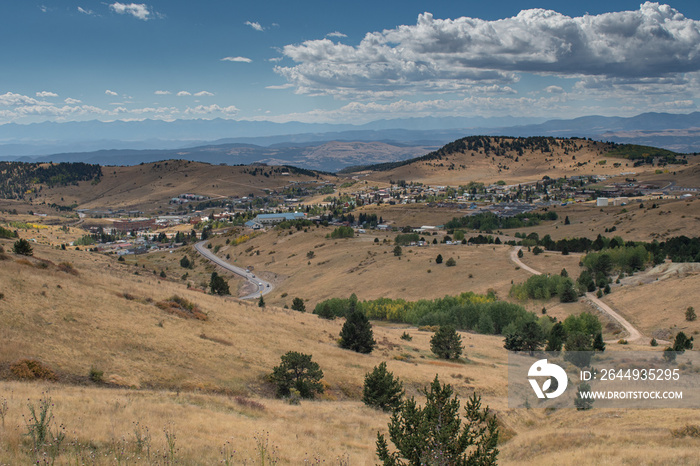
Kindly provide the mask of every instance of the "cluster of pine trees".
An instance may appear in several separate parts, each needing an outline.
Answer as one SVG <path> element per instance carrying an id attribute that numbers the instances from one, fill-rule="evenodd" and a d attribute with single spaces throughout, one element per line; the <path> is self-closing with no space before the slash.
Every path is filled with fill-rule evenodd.
<path id="1" fill-rule="evenodd" d="M 0 197 L 7 199 L 24 199 L 27 194 L 33 191 L 37 185 L 45 185 L 49 187 L 64 186 L 71 184 L 76 184 L 81 181 L 92 181 L 99 182 L 103 172 L 99 165 L 82 163 L 67 163 L 49 164 L 14 162 L 0 162 Z"/>

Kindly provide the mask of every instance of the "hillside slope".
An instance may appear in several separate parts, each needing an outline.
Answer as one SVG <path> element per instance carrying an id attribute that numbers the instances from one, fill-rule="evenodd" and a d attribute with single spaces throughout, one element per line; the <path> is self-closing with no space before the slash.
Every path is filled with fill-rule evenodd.
<path id="1" fill-rule="evenodd" d="M 203 163 L 180 160 L 165 161 L 131 166 L 102 167 L 103 175 L 98 183 L 82 182 L 76 184 L 51 188 L 42 186 L 37 198 L 33 200 L 33 204 L 52 203 L 63 205 L 77 204 L 81 208 L 142 210 L 147 211 L 165 209 L 170 199 L 184 193 L 192 193 L 209 197 L 258 196 L 265 195 L 265 190 L 277 190 L 296 182 L 318 182 L 335 177 L 306 170 L 289 167 L 212 165 Z"/>
<path id="2" fill-rule="evenodd" d="M 624 173 L 633 173 L 655 172 L 651 164 L 635 166 L 636 158 L 645 155 L 651 160 L 685 160 L 688 156 L 679 156 L 669 151 L 648 147 L 619 145 L 575 138 L 565 139 L 546 137 L 515 138 L 491 136 L 472 136 L 455 141 L 434 152 L 418 158 L 399 162 L 357 167 L 342 171 L 349 173 L 361 173 L 367 175 L 368 179 L 380 181 L 395 180 L 417 181 L 425 184 L 454 186 L 474 181 L 489 183 L 500 181 L 508 183 L 518 183 L 539 180 L 545 175 L 553 178 L 578 175 L 601 175 L 612 176 Z"/>
<path id="3" fill-rule="evenodd" d="M 429 350 L 431 333 L 399 325 L 374 325 L 374 336 L 379 346 L 370 356 L 339 349 L 337 339 L 343 321 L 326 321 L 312 315 L 271 307 L 264 309 L 229 298 L 207 295 L 97 254 L 80 251 L 62 251 L 37 244 L 33 259 L 5 253 L 0 271 L 0 402 L 7 401 L 0 441 L 0 463 L 25 464 L 31 460 L 24 434 L 27 406 L 49 396 L 57 424 L 65 425 L 66 441 L 58 462 L 101 464 L 153 464 L 174 455 L 183 464 L 218 463 L 233 455 L 236 461 L 257 464 L 262 446 L 284 465 L 326 461 L 332 464 L 375 464 L 376 431 L 385 432 L 390 415 L 366 407 L 359 401 L 364 375 L 382 361 L 403 381 L 408 395 L 421 397 L 418 390 L 439 374 L 440 380 L 452 384 L 462 401 L 475 390 L 498 416 L 501 433 L 499 464 L 546 464 L 576 459 L 578 464 L 639 463 L 652 456 L 661 463 L 692 464 L 696 457 L 695 438 L 674 438 L 670 431 L 698 422 L 693 410 L 555 411 L 507 409 L 507 363 L 502 337 L 462 333 L 466 357 L 462 362 L 437 361 Z M 283 353 L 292 350 L 312 354 L 324 372 L 325 393 L 319 400 L 293 405 L 273 397 L 274 391 L 267 377 Z M 23 358 L 35 358 L 56 373 L 58 381 L 15 381 L 9 365 Z M 159 304 L 175 295 L 187 299 L 205 312 L 208 320 L 186 319 L 165 311 Z M 96 371 L 103 371 L 103 383 L 89 378 Z M 400 339 L 404 331 L 412 335 L 412 342 Z M 11 242 L 0 240 L 6 250 Z"/>

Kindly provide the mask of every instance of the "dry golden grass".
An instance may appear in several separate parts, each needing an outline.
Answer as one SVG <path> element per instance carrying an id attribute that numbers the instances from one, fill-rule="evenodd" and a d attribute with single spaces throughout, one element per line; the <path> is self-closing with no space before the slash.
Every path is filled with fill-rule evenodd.
<path id="1" fill-rule="evenodd" d="M 649 166 L 633 167 L 633 163 L 627 160 L 612 158 L 606 155 L 607 150 L 604 143 L 580 140 L 581 148 L 567 153 L 560 147 L 553 147 L 550 153 L 526 150 L 515 162 L 516 153 L 508 154 L 513 158 L 484 154 L 483 149 L 476 152 L 455 153 L 445 156 L 440 160 L 417 162 L 384 172 L 369 172 L 365 179 L 371 184 L 376 181 L 402 180 L 418 182 L 430 185 L 465 185 L 470 181 L 492 183 L 502 180 L 509 184 L 540 180 L 546 175 L 552 178 L 579 175 L 599 175 L 614 176 L 627 172 L 635 172 L 638 176 L 649 173 L 654 175 L 656 167 Z M 696 158 L 690 157 L 690 165 L 698 163 Z M 586 164 L 578 167 L 579 162 Z M 605 164 L 598 164 L 605 159 Z"/>
<path id="2" fill-rule="evenodd" d="M 21 358 L 35 358 L 58 373 L 58 383 L 0 381 L 0 397 L 8 400 L 8 411 L 0 442 L 0 464 L 28 463 L 22 416 L 27 414 L 26 400 L 36 403 L 47 390 L 55 405 L 56 421 L 66 425 L 68 440 L 96 446 L 98 464 L 114 464 L 115 451 L 135 456 L 134 423 L 150 428 L 154 457 L 166 448 L 164 428 L 177 435 L 177 457 L 183 464 L 210 464 L 224 459 L 220 450 L 228 440 L 238 462 L 256 456 L 255 435 L 266 431 L 283 464 L 299 464 L 319 458 L 332 464 L 339 456 L 354 464 L 376 464 L 374 441 L 378 430 L 385 432 L 389 416 L 366 407 L 359 401 L 364 374 L 383 361 L 403 381 L 410 396 L 436 376 L 454 386 L 462 400 L 475 389 L 499 416 L 504 435 L 499 462 L 503 464 L 640 464 L 696 464 L 697 438 L 673 438 L 671 430 L 698 423 L 694 410 L 595 410 L 585 413 L 574 411 L 511 410 L 507 406 L 507 358 L 502 337 L 463 333 L 466 359 L 460 363 L 437 361 L 429 350 L 431 333 L 395 324 L 375 322 L 374 333 L 379 347 L 369 356 L 341 350 L 336 343 L 343 320 L 329 321 L 270 305 L 289 304 L 294 296 L 308 297 L 307 310 L 324 297 L 347 296 L 354 291 L 362 300 L 383 296 L 409 299 L 432 298 L 469 290 L 483 293 L 492 287 L 504 298 L 513 282 L 523 281 L 530 275 L 509 261 L 509 246 L 455 246 L 405 247 L 401 260 L 393 256 L 393 243 L 381 244 L 382 239 L 393 239 L 393 234 L 381 234 L 377 245 L 370 234 L 346 240 L 326 239 L 327 228 L 292 233 L 273 231 L 236 246 L 222 246 L 220 255 L 230 254 L 238 265 L 255 265 L 255 272 L 277 277 L 278 287 L 266 298 L 267 308 L 185 289 L 184 284 L 162 279 L 150 273 L 135 275 L 138 268 L 86 251 L 62 251 L 36 244 L 35 256 L 52 262 L 43 269 L 38 258 L 20 259 L 12 254 L 0 267 L 0 369 Z M 323 370 L 326 394 L 295 407 L 272 397 L 274 391 L 266 378 L 285 352 L 292 350 L 312 354 Z M 575 279 L 579 265 L 576 255 L 525 254 L 524 263 L 548 273 L 558 273 L 564 266 Z M 154 303 L 179 295 L 206 311 L 208 321 L 178 318 L 161 310 Z M 615 289 L 607 300 L 641 295 L 639 303 L 613 303 L 617 309 L 639 306 L 652 317 L 652 294 L 663 295 L 653 288 L 653 284 Z M 545 304 L 549 314 L 561 319 L 586 309 L 584 304 L 551 303 L 526 303 L 536 312 Z M 662 281 L 681 289 L 698 289 L 694 274 Z M 104 371 L 105 386 L 89 382 L 90 368 Z M 456 268 L 433 262 L 437 254 L 458 259 Z M 70 262 L 79 275 L 61 271 L 56 264 Z M 174 264 L 182 255 L 178 253 L 156 258 Z M 73 453 L 63 453 L 62 461 L 77 460 Z M 405 330 L 414 338 L 409 342 L 399 339 Z M 611 344 L 609 350 L 630 350 Z M 0 241 L 8 250 L 11 241 Z M 130 464 L 146 463 L 132 458 Z"/>
<path id="3" fill-rule="evenodd" d="M 583 237 L 595 239 L 598 234 L 608 237 L 620 236 L 627 241 L 651 241 L 655 239 L 662 241 L 669 237 L 685 235 L 690 237 L 697 236 L 700 226 L 700 200 L 693 199 L 689 200 L 646 200 L 642 202 L 645 208 L 640 208 L 640 204 L 636 202 L 623 206 L 596 207 L 595 203 L 583 203 L 554 208 L 560 218 L 553 222 L 546 222 L 534 227 L 515 229 L 526 234 L 536 232 L 542 237 L 548 233 L 555 240 L 564 238 Z M 571 225 L 563 224 L 568 215 Z M 650 209 L 655 202 L 659 208 Z M 615 231 L 605 232 L 615 227 Z"/>
<path id="4" fill-rule="evenodd" d="M 499 297 L 507 297 L 512 282 L 524 281 L 530 274 L 517 268 L 509 259 L 510 246 L 501 245 L 452 245 L 440 244 L 427 247 L 405 246 L 401 258 L 393 256 L 395 233 L 370 232 L 348 239 L 325 238 L 334 228 L 312 227 L 306 232 L 272 231 L 237 246 L 226 246 L 223 238 L 213 239 L 212 244 L 222 246 L 218 256 L 230 254 L 232 263 L 239 266 L 253 266 L 256 273 L 276 283 L 276 287 L 266 298 L 267 302 L 279 305 L 290 305 L 293 298 L 298 296 L 308 301 L 306 307 L 311 311 L 317 302 L 332 297 L 346 297 L 355 292 L 360 300 L 376 299 L 380 297 L 401 298 L 408 300 L 431 299 L 471 291 L 484 294 L 490 289 L 494 289 Z M 438 253 L 446 260 L 452 257 L 458 264 L 454 267 L 434 263 Z M 434 238 L 442 239 L 443 235 L 425 237 L 430 240 Z M 313 257 L 308 257 L 308 252 L 313 252 Z"/>
<path id="5" fill-rule="evenodd" d="M 691 306 L 699 309 L 700 297 L 700 268 L 697 263 L 681 264 L 666 263 L 651 270 L 622 280 L 623 286 L 614 288 L 612 293 L 605 297 L 605 301 L 613 307 L 622 311 L 625 318 L 643 332 L 666 340 L 683 330 L 688 336 L 697 336 L 700 332 L 700 320 L 690 322 L 685 319 L 686 309 Z"/>
<path id="6" fill-rule="evenodd" d="M 243 172 L 251 167 L 211 165 L 204 163 L 179 160 L 168 161 L 125 167 L 103 166 L 103 176 L 100 182 L 94 185 L 85 181 L 76 186 L 66 186 L 42 190 L 38 199 L 33 201 L 35 205 L 43 202 L 64 205 L 77 204 L 82 208 L 103 208 L 152 211 L 157 210 L 168 210 L 169 199 L 183 193 L 192 193 L 210 196 L 214 198 L 230 196 L 264 195 L 265 189 L 274 190 L 287 185 L 294 181 L 308 181 L 316 179 L 303 175 L 287 175 L 273 174 L 268 177 L 260 175 L 256 176 Z"/>
<path id="7" fill-rule="evenodd" d="M 132 268 L 91 253 L 37 248 L 37 255 L 54 259 L 69 259 L 80 272 L 79 276 L 33 266 L 31 260 L 22 263 L 6 261 L 0 273 L 5 298 L 0 302 L 1 335 L 0 364 L 8 364 L 20 358 L 37 358 L 57 372 L 59 381 L 85 383 L 91 367 L 104 371 L 104 380 L 112 386 L 161 388 L 167 392 L 144 390 L 129 392 L 83 387 L 49 386 L 57 408 L 56 418 L 75 431 L 74 437 L 102 445 L 127 434 L 136 420 L 158 432 L 169 419 L 183 440 L 183 457 L 197 458 L 205 448 L 215 448 L 237 432 L 246 439 L 257 429 L 275 432 L 271 437 L 292 465 L 306 453 L 331 458 L 346 452 L 361 459 L 351 464 L 372 464 L 374 432 L 386 424 L 387 416 L 364 408 L 358 401 L 364 374 L 385 359 L 389 362 L 389 369 L 404 380 L 408 393 L 414 394 L 438 373 L 443 380 L 454 383 L 460 395 L 477 388 L 495 406 L 505 395 L 505 387 L 498 383 L 505 370 L 505 354 L 500 348 L 501 338 L 464 334 L 468 364 L 447 364 L 437 361 L 428 350 L 431 333 L 408 330 L 415 337 L 409 344 L 398 338 L 405 329 L 379 325 L 374 331 L 379 347 L 372 355 L 359 355 L 342 350 L 336 345 L 341 321 L 326 321 L 307 314 L 270 308 L 263 311 L 256 306 L 194 292 L 150 276 L 133 276 Z M 281 355 L 290 350 L 309 352 L 324 370 L 327 390 L 319 402 L 304 402 L 300 409 L 266 397 L 273 391 L 265 378 L 278 363 Z M 208 313 L 209 321 L 185 320 L 166 314 L 152 304 L 176 293 L 197 304 Z M 17 417 L 26 398 L 37 399 L 42 386 L 4 382 L 3 392 L 15 392 L 17 399 L 10 409 Z M 265 412 L 251 414 L 215 392 L 252 397 L 266 406 Z M 15 429 L 16 448 L 8 453 L 12 459 L 19 448 L 19 432 Z M 189 409 L 200 404 L 216 406 L 203 411 Z M 212 419 L 211 410 L 219 412 L 223 426 Z M 329 428 L 340 441 L 328 443 Z M 182 399 L 172 395 L 172 391 L 183 391 Z M 307 447 L 300 452 L 299 443 Z"/>
<path id="8" fill-rule="evenodd" d="M 80 238 L 86 234 L 85 230 L 70 225 L 78 220 L 59 216 L 41 217 L 30 215 L 19 215 L 6 215 L 0 218 L 0 226 L 12 230 L 16 230 L 21 238 L 31 239 L 40 244 L 50 245 L 54 246 L 62 244 L 68 244 Z M 11 222 L 18 222 L 29 225 L 27 228 L 16 228 L 10 225 Z M 36 227 L 29 226 L 34 224 Z"/>

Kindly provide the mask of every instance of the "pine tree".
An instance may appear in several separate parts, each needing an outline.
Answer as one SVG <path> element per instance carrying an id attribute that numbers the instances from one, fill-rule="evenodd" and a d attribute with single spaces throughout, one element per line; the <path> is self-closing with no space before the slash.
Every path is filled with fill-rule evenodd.
<path id="1" fill-rule="evenodd" d="M 603 352 L 604 352 L 606 346 L 603 340 L 602 333 L 597 333 L 594 338 L 592 347 L 594 351 Z"/>
<path id="2" fill-rule="evenodd" d="M 180 266 L 183 268 L 190 268 L 191 263 L 187 256 L 183 256 L 181 260 L 180 261 Z"/>
<path id="3" fill-rule="evenodd" d="M 394 377 L 393 373 L 387 371 L 386 362 L 382 362 L 379 366 L 375 366 L 373 371 L 365 375 L 362 400 L 366 405 L 388 411 L 393 411 L 399 408 L 404 393 L 403 386 L 399 379 Z"/>
<path id="4" fill-rule="evenodd" d="M 495 465 L 498 453 L 497 445 L 499 432 L 496 417 L 490 414 L 488 407 L 482 409 L 480 397 L 474 394 L 467 400 L 464 426 L 459 414 L 460 403 L 449 384 L 440 384 L 437 374 L 429 389 L 422 391 L 426 396 L 426 405 L 420 408 L 413 397 L 403 402 L 399 410 L 395 411 L 389 424 L 389 438 L 398 450 L 390 453 L 388 443 L 384 436 L 378 433 L 376 445 L 378 458 L 385 466 L 422 465 L 430 464 L 463 466 L 470 465 Z"/>
<path id="5" fill-rule="evenodd" d="M 536 322 L 527 322 L 520 333 L 523 341 L 523 351 L 527 351 L 531 354 L 541 349 L 545 341 L 545 336 L 540 325 Z"/>
<path id="6" fill-rule="evenodd" d="M 349 314 L 341 330 L 339 343 L 342 348 L 348 349 L 365 354 L 369 354 L 377 344 L 373 338 L 373 332 L 368 318 L 360 311 L 356 310 Z"/>
<path id="7" fill-rule="evenodd" d="M 316 393 L 322 393 L 324 389 L 320 381 L 323 377 L 323 373 L 318 364 L 310 360 L 313 356 L 291 351 L 281 357 L 281 364 L 273 369 L 270 380 L 277 385 L 278 396 L 289 396 L 292 389 L 297 390 L 302 398 L 313 398 Z"/>
<path id="8" fill-rule="evenodd" d="M 306 312 L 305 304 L 304 303 L 303 299 L 299 298 L 300 297 L 295 297 L 293 300 L 292 304 L 291 309 L 300 312 Z"/>
<path id="9" fill-rule="evenodd" d="M 590 335 L 578 332 L 568 335 L 565 345 L 565 359 L 580 368 L 591 366 L 589 365 L 593 355 L 592 339 Z"/>
<path id="10" fill-rule="evenodd" d="M 688 338 L 684 332 L 679 332 L 676 336 L 672 348 L 674 351 L 682 354 L 685 350 L 689 350 L 693 349 L 693 342 L 694 338 L 692 337 Z"/>
<path id="11" fill-rule="evenodd" d="M 30 243 L 25 239 L 19 239 L 14 243 L 13 248 L 13 253 L 28 256 L 33 256 L 33 249 Z"/>
<path id="12" fill-rule="evenodd" d="M 210 289 L 213 294 L 224 295 L 229 295 L 230 291 L 228 283 L 224 278 L 220 276 L 214 271 L 211 276 L 210 283 Z"/>
<path id="13" fill-rule="evenodd" d="M 663 358 L 666 362 L 670 363 L 675 361 L 677 356 L 677 352 L 671 347 L 666 347 L 664 350 L 663 354 Z"/>
<path id="14" fill-rule="evenodd" d="M 563 345 L 566 338 L 566 330 L 561 322 L 557 322 L 557 323 L 553 325 L 551 330 L 549 336 L 545 350 L 549 352 L 557 352 L 562 350 Z"/>
<path id="15" fill-rule="evenodd" d="M 463 349 L 462 345 L 461 338 L 453 326 L 440 326 L 431 339 L 431 349 L 434 354 L 443 359 L 458 359 L 462 353 Z"/>
<path id="16" fill-rule="evenodd" d="M 264 306 L 266 305 L 262 294 L 261 293 L 258 303 L 258 307 L 262 308 L 266 307 Z"/>
<path id="17" fill-rule="evenodd" d="M 441 254 L 437 254 L 439 255 L 436 258 L 436 264 L 441 264 L 443 262 L 443 258 Z"/>

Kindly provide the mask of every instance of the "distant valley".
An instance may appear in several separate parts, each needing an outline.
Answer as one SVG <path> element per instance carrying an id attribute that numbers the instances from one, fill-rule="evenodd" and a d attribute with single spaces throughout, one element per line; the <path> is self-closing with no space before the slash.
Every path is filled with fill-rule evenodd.
<path id="1" fill-rule="evenodd" d="M 11 124 L 0 126 L 0 160 L 98 163 L 104 165 L 129 165 L 171 159 L 179 159 L 229 165 L 256 163 L 296 165 L 303 168 L 334 172 L 350 166 L 401 161 L 426 154 L 453 140 L 472 135 L 521 137 L 542 136 L 590 138 L 594 140 L 659 147 L 681 153 L 700 153 L 700 112 L 686 114 L 648 113 L 629 118 L 594 116 L 565 120 L 454 118 L 425 118 L 382 120 L 357 126 L 349 125 L 262 122 L 223 120 L 180 120 L 169 122 L 148 120 L 137 122 L 99 122 L 45 123 L 30 125 Z"/>

